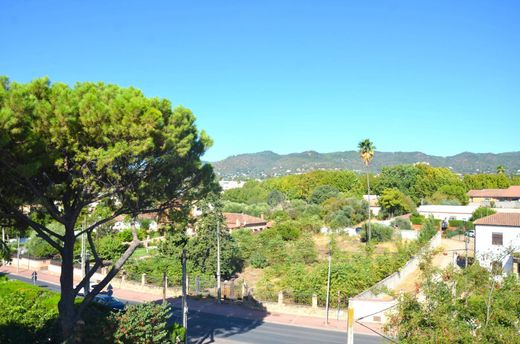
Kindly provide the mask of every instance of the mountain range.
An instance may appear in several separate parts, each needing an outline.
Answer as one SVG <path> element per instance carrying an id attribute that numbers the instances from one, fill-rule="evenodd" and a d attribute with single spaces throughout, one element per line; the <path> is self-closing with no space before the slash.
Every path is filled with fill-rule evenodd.
<path id="1" fill-rule="evenodd" d="M 346 169 L 360 172 L 364 170 L 364 166 L 360 159 L 357 151 L 351 151 L 327 153 L 320 153 L 312 151 L 282 155 L 269 151 L 244 154 L 231 156 L 223 160 L 211 163 L 220 179 L 229 180 L 258 178 L 262 179 L 271 177 L 309 172 L 313 170 L 339 170 Z M 452 156 L 445 157 L 429 155 L 421 152 L 382 152 L 376 151 L 369 169 L 373 172 L 379 172 L 382 167 L 402 164 L 425 163 L 438 167 L 447 167 L 460 174 L 488 173 L 496 173 L 496 166 L 503 165 L 509 175 L 520 173 L 520 152 L 494 153 L 475 153 L 465 152 Z"/>

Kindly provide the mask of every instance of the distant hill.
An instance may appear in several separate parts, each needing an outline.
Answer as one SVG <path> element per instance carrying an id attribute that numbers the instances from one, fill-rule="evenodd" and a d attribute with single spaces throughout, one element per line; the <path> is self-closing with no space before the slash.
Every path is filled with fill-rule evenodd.
<path id="1" fill-rule="evenodd" d="M 318 169 L 333 170 L 347 169 L 357 171 L 364 171 L 363 166 L 357 151 L 352 151 L 328 153 L 320 153 L 313 151 L 283 155 L 277 154 L 271 151 L 258 152 L 260 153 L 243 154 L 229 157 L 223 160 L 212 163 L 218 175 L 224 179 L 231 179 L 264 178 L 292 174 L 303 173 Z M 466 152 L 447 157 L 433 156 L 418 152 L 376 152 L 370 168 L 372 172 L 379 172 L 382 167 L 400 164 L 409 164 L 424 162 L 434 166 L 451 168 L 454 172 L 463 174 L 486 173 L 494 173 L 499 165 L 505 166 L 507 173 L 520 173 L 520 152 L 512 152 L 495 154 L 489 153 L 472 153 Z"/>

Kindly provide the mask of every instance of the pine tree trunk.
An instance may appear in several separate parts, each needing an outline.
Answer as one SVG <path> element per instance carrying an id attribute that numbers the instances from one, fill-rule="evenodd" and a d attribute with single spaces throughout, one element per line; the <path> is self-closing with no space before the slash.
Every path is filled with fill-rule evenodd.
<path id="1" fill-rule="evenodd" d="M 77 319 L 77 314 L 74 303 L 75 297 L 74 298 L 73 263 L 73 255 L 75 239 L 73 228 L 67 228 L 65 236 L 64 247 L 62 253 L 62 260 L 60 281 L 61 291 L 61 297 L 58 306 L 62 331 L 63 340 L 67 340 L 73 336 L 75 323 Z"/>

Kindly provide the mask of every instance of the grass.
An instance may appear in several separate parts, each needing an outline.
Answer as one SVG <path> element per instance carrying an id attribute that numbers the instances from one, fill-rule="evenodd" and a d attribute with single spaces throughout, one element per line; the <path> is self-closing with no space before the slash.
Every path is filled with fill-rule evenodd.
<path id="1" fill-rule="evenodd" d="M 148 256 L 154 255 L 157 250 L 158 249 L 153 248 L 149 248 L 147 253 L 147 251 L 146 248 L 143 247 L 137 248 L 133 254 L 132 257 L 137 259 Z"/>

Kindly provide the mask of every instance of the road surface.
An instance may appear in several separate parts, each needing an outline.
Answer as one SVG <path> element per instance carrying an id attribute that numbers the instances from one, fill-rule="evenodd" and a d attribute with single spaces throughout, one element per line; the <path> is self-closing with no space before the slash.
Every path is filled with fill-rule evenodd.
<path id="1" fill-rule="evenodd" d="M 340 331 L 324 330 L 265 322 L 257 320 L 251 320 L 196 311 L 190 311 L 188 319 L 188 334 L 189 342 L 193 344 L 235 344 L 239 343 L 262 344 L 266 343 L 275 344 L 314 344 L 319 343 L 346 344 L 346 333 Z M 376 336 L 355 334 L 354 343 L 359 344 L 366 344 L 384 343 L 388 341 Z M 60 291 L 59 285 L 38 281 L 37 286 L 56 292 Z M 180 309 L 176 308 L 173 313 L 172 320 L 182 324 Z M 32 284 L 32 279 L 14 275 L 8 275 L 9 278 Z M 138 303 L 131 300 L 121 300 L 130 304 Z"/>

